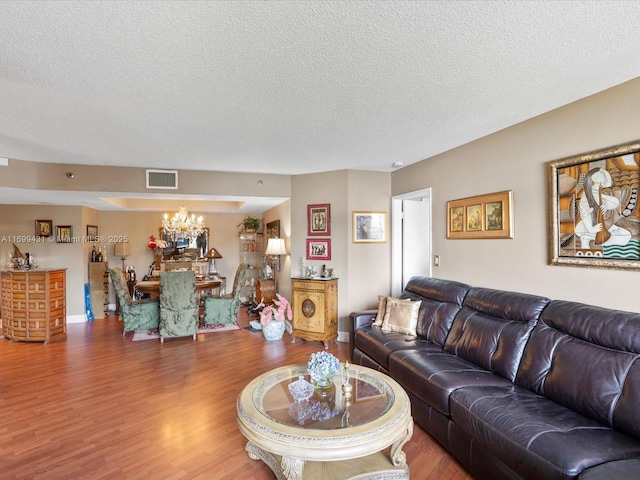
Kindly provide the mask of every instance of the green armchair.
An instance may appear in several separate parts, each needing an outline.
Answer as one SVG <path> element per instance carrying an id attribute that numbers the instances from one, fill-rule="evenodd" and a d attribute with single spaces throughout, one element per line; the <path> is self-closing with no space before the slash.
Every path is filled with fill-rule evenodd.
<path id="1" fill-rule="evenodd" d="M 145 330 L 159 327 L 159 303 L 158 298 L 139 300 L 133 300 L 129 292 L 124 274 L 120 268 L 117 267 L 109 269 L 109 274 L 120 304 L 119 318 L 123 321 L 123 336 L 129 331 Z"/>
<path id="2" fill-rule="evenodd" d="M 217 297 L 213 296 L 205 298 L 204 324 L 225 324 L 237 322 L 237 311 L 240 304 L 240 294 L 245 278 L 246 273 L 248 266 L 242 263 L 238 268 L 234 279 L 233 288 L 229 294 Z"/>
<path id="3" fill-rule="evenodd" d="M 168 337 L 192 336 L 194 341 L 196 337 L 198 324 L 198 307 L 196 303 L 195 272 L 191 270 L 187 271 L 165 272 L 160 273 L 160 316 L 159 331 L 161 343 Z"/>

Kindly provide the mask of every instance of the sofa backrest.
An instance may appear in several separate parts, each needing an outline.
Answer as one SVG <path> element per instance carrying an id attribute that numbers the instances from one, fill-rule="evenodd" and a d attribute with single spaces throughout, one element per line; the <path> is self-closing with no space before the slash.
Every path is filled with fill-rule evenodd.
<path id="1" fill-rule="evenodd" d="M 427 277 L 417 276 L 410 279 L 400 297 L 404 299 L 421 300 L 416 330 L 417 334 L 442 347 L 451 328 L 454 318 L 462 307 L 463 300 L 471 287 L 463 283 Z"/>
<path id="2" fill-rule="evenodd" d="M 605 425 L 640 439 L 640 345 L 640 314 L 609 309 L 572 302 L 554 300 L 545 309 L 527 344 L 516 380 L 517 384 L 570 408 Z"/>
<path id="3" fill-rule="evenodd" d="M 467 360 L 485 369 L 493 372 L 513 382 L 528 338 L 540 315 L 550 300 L 544 297 L 520 293 L 495 290 L 484 288 L 471 288 L 465 297 L 462 308 L 456 317 L 445 343 L 444 350 Z"/>

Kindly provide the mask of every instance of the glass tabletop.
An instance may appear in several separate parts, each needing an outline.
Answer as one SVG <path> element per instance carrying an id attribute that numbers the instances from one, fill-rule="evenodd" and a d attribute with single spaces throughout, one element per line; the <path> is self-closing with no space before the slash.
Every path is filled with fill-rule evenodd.
<path id="1" fill-rule="evenodd" d="M 253 391 L 252 402 L 258 411 L 274 421 L 286 426 L 327 430 L 347 428 L 366 424 L 381 417 L 390 409 L 394 402 L 394 393 L 391 387 L 380 377 L 374 375 L 355 365 L 349 365 L 351 394 L 345 393 L 342 387 L 342 377 L 339 371 L 334 377 L 333 382 L 328 388 L 315 388 L 310 398 L 299 401 L 294 400 L 289 389 L 289 384 L 298 380 L 301 375 L 306 381 L 310 381 L 305 365 L 295 365 L 288 368 L 279 370 L 261 380 Z"/>

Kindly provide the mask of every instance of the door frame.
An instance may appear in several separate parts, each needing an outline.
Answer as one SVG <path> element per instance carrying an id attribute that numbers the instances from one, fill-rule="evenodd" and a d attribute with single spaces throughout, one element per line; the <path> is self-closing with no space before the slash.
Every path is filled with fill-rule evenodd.
<path id="1" fill-rule="evenodd" d="M 429 208 L 431 212 L 428 225 L 429 237 L 427 240 L 428 258 L 432 259 L 432 227 L 431 223 L 432 213 L 432 187 L 398 195 L 392 196 L 392 210 L 391 219 L 392 225 L 391 232 L 391 296 L 398 297 L 403 290 L 402 279 L 403 238 L 403 214 L 402 207 L 405 200 L 425 201 L 429 203 Z M 432 262 L 429 262 L 429 269 L 428 276 L 432 276 Z"/>

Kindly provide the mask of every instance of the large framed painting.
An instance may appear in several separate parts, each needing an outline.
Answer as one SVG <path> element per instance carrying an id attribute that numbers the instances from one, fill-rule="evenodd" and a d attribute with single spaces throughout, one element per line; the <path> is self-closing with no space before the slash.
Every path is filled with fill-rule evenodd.
<path id="1" fill-rule="evenodd" d="M 640 270 L 640 216 L 637 205 L 640 182 L 640 140 L 637 141 L 550 162 L 548 166 L 549 180 L 549 219 L 550 225 L 549 264 L 560 265 Z"/>
<path id="2" fill-rule="evenodd" d="M 308 236 L 330 236 L 331 232 L 330 204 L 314 204 L 307 207 Z"/>
<path id="3" fill-rule="evenodd" d="M 513 238 L 513 191 L 504 191 L 500 192 L 454 200 L 447 202 L 447 239 L 505 239 Z"/>

